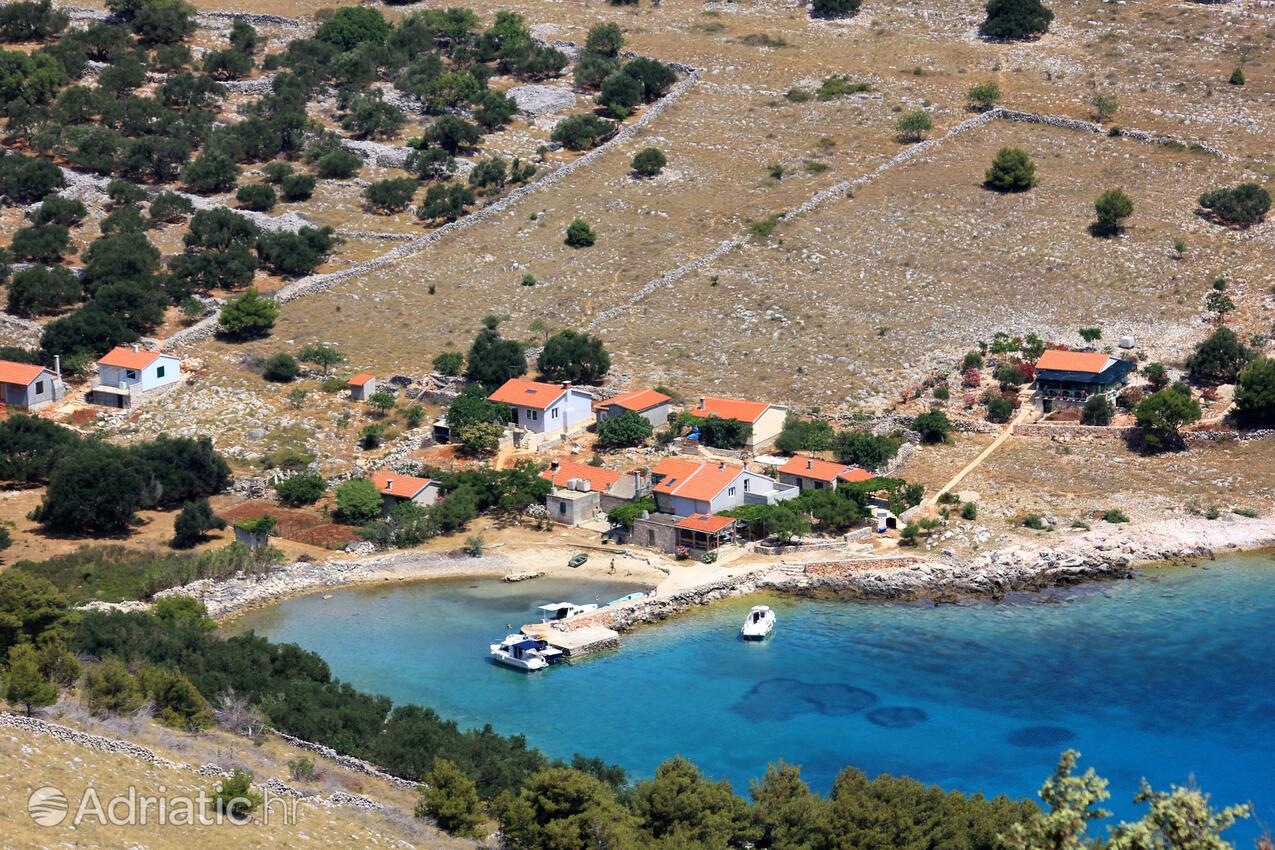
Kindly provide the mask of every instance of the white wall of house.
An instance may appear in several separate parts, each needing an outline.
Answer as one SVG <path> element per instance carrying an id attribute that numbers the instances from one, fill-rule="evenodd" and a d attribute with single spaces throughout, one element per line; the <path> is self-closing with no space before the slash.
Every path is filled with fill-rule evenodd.
<path id="1" fill-rule="evenodd" d="M 561 433 L 572 433 L 583 429 L 593 422 L 592 397 L 589 393 L 581 390 L 570 389 L 543 410 L 513 404 L 516 425 L 537 435 L 551 435 Z"/>
<path id="2" fill-rule="evenodd" d="M 105 385 L 117 388 L 139 386 L 142 392 L 148 392 L 173 383 L 180 379 L 180 362 L 178 358 L 167 355 L 162 355 L 143 369 L 132 369 L 99 364 L 99 382 Z"/>
<path id="3" fill-rule="evenodd" d="M 788 408 L 783 406 L 770 405 L 753 424 L 752 432 L 748 447 L 754 451 L 772 443 L 782 431 L 785 420 L 788 413 Z"/>
<path id="4" fill-rule="evenodd" d="M 0 387 L 3 393 L 0 399 L 7 406 L 36 409 L 63 398 L 62 386 L 52 371 L 46 370 L 28 385 L 4 383 Z"/>

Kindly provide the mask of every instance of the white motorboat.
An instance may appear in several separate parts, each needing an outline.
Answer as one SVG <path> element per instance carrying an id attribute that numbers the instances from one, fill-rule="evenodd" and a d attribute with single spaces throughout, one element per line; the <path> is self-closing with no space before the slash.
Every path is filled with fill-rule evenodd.
<path id="1" fill-rule="evenodd" d="M 542 614 L 542 622 L 547 623 L 598 610 L 598 604 L 577 605 L 567 602 L 545 604 L 539 607 Z"/>
<path id="2" fill-rule="evenodd" d="M 551 646 L 544 639 L 520 634 L 510 634 L 500 643 L 490 645 L 490 654 L 497 662 L 513 668 L 530 672 L 542 669 L 561 660 L 563 656 L 562 651 Z"/>
<path id="3" fill-rule="evenodd" d="M 747 640 L 763 640 L 773 632 L 776 621 L 776 615 L 770 607 L 761 605 L 751 608 L 741 629 L 741 636 Z"/>

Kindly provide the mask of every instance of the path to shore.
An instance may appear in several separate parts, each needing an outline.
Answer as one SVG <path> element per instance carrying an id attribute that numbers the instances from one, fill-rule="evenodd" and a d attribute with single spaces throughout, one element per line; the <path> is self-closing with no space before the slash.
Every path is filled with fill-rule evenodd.
<path id="1" fill-rule="evenodd" d="M 954 488 L 971 472 L 979 466 L 995 451 L 1012 436 L 1015 427 L 1022 422 L 1030 415 L 1032 408 L 1028 405 L 1023 405 L 1014 419 L 1008 423 L 999 436 L 989 445 L 972 461 L 962 469 L 930 498 L 924 501 L 925 509 L 933 508 L 941 496 Z"/>

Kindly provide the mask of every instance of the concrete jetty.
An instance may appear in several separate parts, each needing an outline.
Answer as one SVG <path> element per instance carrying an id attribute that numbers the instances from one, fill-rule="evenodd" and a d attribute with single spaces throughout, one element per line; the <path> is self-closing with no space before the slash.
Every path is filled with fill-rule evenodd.
<path id="1" fill-rule="evenodd" d="M 526 635 L 542 638 L 555 648 L 561 650 L 567 658 L 579 657 L 601 651 L 617 648 L 619 644 L 619 633 L 613 629 L 597 625 L 587 625 L 567 631 L 556 629 L 546 623 L 522 626 L 521 632 Z"/>

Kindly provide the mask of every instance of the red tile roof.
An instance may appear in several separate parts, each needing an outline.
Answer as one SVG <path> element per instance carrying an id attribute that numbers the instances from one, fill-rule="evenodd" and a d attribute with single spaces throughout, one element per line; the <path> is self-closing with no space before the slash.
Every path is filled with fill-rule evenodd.
<path id="1" fill-rule="evenodd" d="M 691 415 L 703 418 L 714 416 L 724 419 L 733 419 L 753 424 L 765 411 L 770 405 L 761 402 L 715 397 L 704 397 L 699 406 L 691 411 Z"/>
<path id="2" fill-rule="evenodd" d="M 793 456 L 778 471 L 782 473 L 828 482 L 834 481 L 851 469 L 847 465 L 815 458 L 800 456 Z"/>
<path id="3" fill-rule="evenodd" d="M 652 468 L 652 474 L 666 476 L 652 488 L 656 492 L 701 501 L 709 501 L 720 493 L 744 470 L 740 467 L 722 463 L 699 463 L 678 458 L 666 458 Z"/>
<path id="4" fill-rule="evenodd" d="M 592 490 L 605 491 L 619 481 L 622 476 L 620 472 L 608 469 L 570 461 L 560 463 L 557 470 L 550 468 L 543 471 L 540 477 L 550 481 L 556 487 L 565 488 L 571 480 L 576 479 L 588 480 Z"/>
<path id="5" fill-rule="evenodd" d="M 598 402 L 596 407 L 603 407 L 618 406 L 630 411 L 640 412 L 670 402 L 670 397 L 651 389 L 643 389 L 623 394 Z"/>
<path id="6" fill-rule="evenodd" d="M 849 467 L 845 472 L 838 476 L 840 480 L 853 483 L 871 480 L 877 477 L 872 473 L 859 467 Z"/>
<path id="7" fill-rule="evenodd" d="M 728 517 L 696 513 L 682 519 L 674 524 L 678 528 L 709 533 L 717 533 L 735 524 L 736 520 Z"/>
<path id="8" fill-rule="evenodd" d="M 1045 369 L 1050 370 L 1080 372 L 1098 374 L 1104 371 L 1111 359 L 1109 355 L 1095 352 L 1081 352 L 1057 350 L 1046 350 L 1035 365 L 1037 370 Z"/>
<path id="9" fill-rule="evenodd" d="M 489 396 L 490 400 L 528 408 L 544 410 L 563 395 L 566 390 L 560 385 L 529 381 L 515 378 L 507 381 Z"/>
<path id="10" fill-rule="evenodd" d="M 136 370 L 143 369 L 159 359 L 161 353 L 143 350 L 135 351 L 131 347 L 117 346 L 98 361 L 99 365 L 103 365 Z"/>
<path id="11" fill-rule="evenodd" d="M 348 382 L 348 386 L 357 387 L 361 387 L 374 380 L 374 376 L 370 373 L 360 373 L 353 376 Z"/>
<path id="12" fill-rule="evenodd" d="M 431 479 L 399 474 L 385 469 L 374 473 L 371 479 L 373 484 L 380 493 L 397 497 L 409 499 L 416 497 L 431 483 Z"/>
<path id="13" fill-rule="evenodd" d="M 0 383 L 14 384 L 27 386 L 37 379 L 45 371 L 44 367 L 36 365 L 19 363 L 0 359 Z"/>

